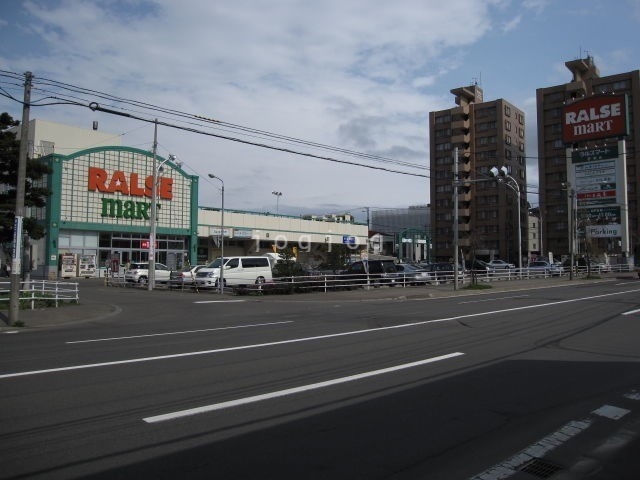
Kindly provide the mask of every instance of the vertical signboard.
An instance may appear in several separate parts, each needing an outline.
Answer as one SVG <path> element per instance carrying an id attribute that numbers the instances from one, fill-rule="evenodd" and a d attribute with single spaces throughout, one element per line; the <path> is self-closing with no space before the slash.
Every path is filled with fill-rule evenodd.
<path id="1" fill-rule="evenodd" d="M 605 146 L 591 149 L 577 150 L 567 149 L 567 155 L 568 167 L 567 176 L 570 188 L 575 196 L 576 231 L 589 238 L 619 238 L 622 251 L 627 257 L 629 253 L 629 244 L 628 207 L 626 183 L 625 142 L 619 140 L 617 146 Z"/>

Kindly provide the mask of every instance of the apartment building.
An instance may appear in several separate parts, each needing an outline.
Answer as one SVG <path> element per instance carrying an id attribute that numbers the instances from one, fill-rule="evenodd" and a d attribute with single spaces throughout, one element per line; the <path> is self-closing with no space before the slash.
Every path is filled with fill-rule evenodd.
<path id="1" fill-rule="evenodd" d="M 487 259 L 499 258 L 518 264 L 518 254 L 527 252 L 527 208 L 525 141 L 525 119 L 524 112 L 505 100 L 501 99 L 484 102 L 482 89 L 476 84 L 451 90 L 457 106 L 446 110 L 431 112 L 429 116 L 432 226 L 434 257 L 439 260 L 447 261 L 454 257 L 454 218 L 458 217 L 458 248 L 466 261 L 476 258 Z M 457 148 L 458 164 L 458 210 L 454 212 L 454 157 Z M 499 168 L 505 166 L 508 173 L 507 181 L 499 182 L 489 173 L 493 166 Z"/>
<path id="2" fill-rule="evenodd" d="M 546 256 L 549 252 L 557 258 L 568 258 L 572 245 L 575 254 L 582 255 L 619 257 L 620 263 L 627 263 L 624 257 L 637 252 L 639 242 L 638 203 L 640 199 L 638 157 L 640 149 L 640 122 L 634 120 L 640 113 L 640 70 L 602 77 L 592 57 L 565 62 L 571 76 L 568 83 L 537 89 L 538 160 L 540 184 L 540 211 L 542 215 L 542 240 Z M 615 131 L 610 134 L 603 130 L 596 135 L 585 135 L 585 140 L 566 137 L 564 113 L 573 106 L 588 105 L 582 110 L 586 117 L 593 118 L 591 102 L 607 102 L 607 98 L 622 98 L 627 132 Z M 584 178 L 574 178 L 575 185 L 571 185 L 572 155 L 602 152 L 605 148 L 614 155 L 607 159 L 598 154 L 599 166 L 607 167 L 588 184 Z M 609 236 L 588 237 L 586 230 L 595 224 L 606 225 L 613 233 Z M 626 178 L 613 166 L 617 155 L 621 157 L 622 169 L 626 170 Z M 605 165 L 607 161 L 612 164 L 612 169 Z M 623 234 L 615 225 L 627 231 Z M 628 217 L 628 227 L 623 225 Z"/>

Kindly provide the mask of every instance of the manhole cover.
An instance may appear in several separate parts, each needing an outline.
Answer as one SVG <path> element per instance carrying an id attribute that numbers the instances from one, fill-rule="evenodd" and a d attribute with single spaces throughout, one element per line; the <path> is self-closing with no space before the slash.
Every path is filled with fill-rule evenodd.
<path id="1" fill-rule="evenodd" d="M 520 469 L 523 472 L 528 473 L 537 477 L 545 479 L 551 477 L 555 473 L 562 469 L 562 467 L 553 463 L 545 461 L 541 459 L 533 459 L 523 465 Z"/>

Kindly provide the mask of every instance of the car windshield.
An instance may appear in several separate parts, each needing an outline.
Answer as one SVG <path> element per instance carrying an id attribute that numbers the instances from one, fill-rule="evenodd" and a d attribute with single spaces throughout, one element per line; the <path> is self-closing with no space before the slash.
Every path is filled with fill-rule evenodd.
<path id="1" fill-rule="evenodd" d="M 209 264 L 208 263 L 207 268 L 219 268 L 221 264 L 221 258 L 217 258 Z M 229 260 L 229 258 L 225 258 L 225 265 Z"/>

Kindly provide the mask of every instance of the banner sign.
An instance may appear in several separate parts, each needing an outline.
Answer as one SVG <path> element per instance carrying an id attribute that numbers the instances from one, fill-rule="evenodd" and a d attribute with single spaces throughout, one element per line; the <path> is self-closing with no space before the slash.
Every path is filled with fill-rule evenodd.
<path id="1" fill-rule="evenodd" d="M 627 101 L 626 95 L 599 95 L 576 101 L 566 106 L 563 110 L 562 118 L 563 140 L 566 145 L 578 142 L 603 138 L 624 136 L 628 135 L 629 127 Z"/>

